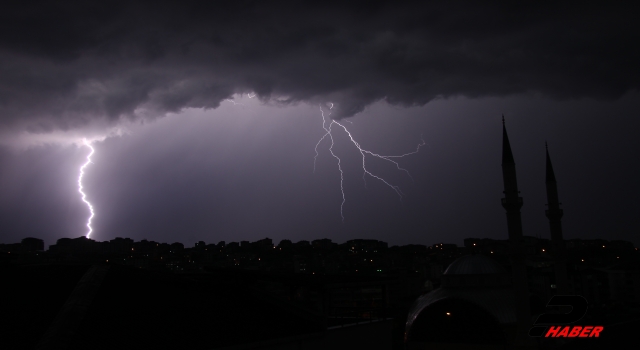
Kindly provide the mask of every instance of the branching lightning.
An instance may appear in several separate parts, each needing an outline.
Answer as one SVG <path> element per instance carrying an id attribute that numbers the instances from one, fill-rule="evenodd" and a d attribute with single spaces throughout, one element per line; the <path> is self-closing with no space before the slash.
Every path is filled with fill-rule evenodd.
<path id="1" fill-rule="evenodd" d="M 78 180 L 79 192 L 82 196 L 82 200 L 88 207 L 90 211 L 90 216 L 88 219 L 87 224 L 88 232 L 86 236 L 88 239 L 92 231 L 91 222 L 94 215 L 94 210 L 90 202 L 86 200 L 86 195 L 83 191 L 82 180 L 84 175 L 84 171 L 85 167 L 91 163 L 91 157 L 95 151 L 94 149 L 86 139 L 83 139 L 83 142 L 91 151 L 87 157 L 87 162 L 80 167 L 80 174 Z"/>
<path id="2" fill-rule="evenodd" d="M 398 186 L 393 185 L 381 177 L 374 174 L 369 171 L 366 166 L 366 154 L 393 163 L 399 171 L 403 171 L 414 181 L 410 173 L 391 158 L 402 158 L 419 152 L 421 146 L 427 145 L 422 138 L 415 151 L 406 153 L 401 155 L 389 156 L 385 156 L 363 149 L 345 126 L 336 120 L 330 119 L 327 126 L 327 117 L 331 115 L 331 111 L 326 117 L 321 105 L 320 109 L 323 120 L 323 127 L 325 133 L 316 144 L 315 149 L 316 154 L 314 158 L 314 173 L 316 166 L 316 162 L 318 155 L 318 147 L 323 140 L 328 136 L 331 141 L 331 145 L 329 148 L 331 155 L 338 160 L 338 168 L 340 172 L 341 179 L 340 186 L 343 199 L 341 204 L 340 211 L 343 222 L 344 222 L 343 207 L 346 200 L 343 184 L 344 178 L 344 174 L 341 165 L 341 160 L 333 151 L 334 141 L 332 131 L 332 125 L 336 124 L 346 132 L 349 138 L 359 151 L 362 156 L 363 179 L 366 188 L 366 174 L 379 180 L 392 189 L 397 193 L 401 200 L 404 195 Z M 333 103 L 329 102 L 329 111 L 334 107 Z"/>
<path id="3" fill-rule="evenodd" d="M 240 105 L 244 106 L 243 105 L 245 104 L 238 102 L 237 102 L 230 98 L 224 100 L 230 102 L 235 106 Z M 247 95 L 250 99 L 256 96 L 256 94 L 254 93 L 247 93 Z M 242 97 L 242 94 L 241 95 Z"/>

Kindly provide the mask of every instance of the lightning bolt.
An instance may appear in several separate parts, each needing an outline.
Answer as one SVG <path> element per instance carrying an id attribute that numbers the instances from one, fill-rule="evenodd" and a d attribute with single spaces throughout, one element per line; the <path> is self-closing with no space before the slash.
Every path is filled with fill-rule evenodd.
<path id="1" fill-rule="evenodd" d="M 88 147 L 91 151 L 87 157 L 87 162 L 80 167 L 80 174 L 78 180 L 79 192 L 82 196 L 82 200 L 88 207 L 90 212 L 90 216 L 88 219 L 87 224 L 88 232 L 86 236 L 88 239 L 92 231 L 91 221 L 94 216 L 94 210 L 90 202 L 86 200 L 86 195 L 83 191 L 82 180 L 84 175 L 84 171 L 85 167 L 91 163 L 91 157 L 95 151 L 94 149 L 86 139 L 83 140 L 84 145 Z"/>
<path id="2" fill-rule="evenodd" d="M 344 189 L 343 185 L 344 177 L 343 171 L 341 167 L 341 160 L 333 151 L 334 141 L 332 133 L 331 127 L 334 121 L 332 121 L 327 128 L 326 123 L 326 119 L 324 113 L 320 105 L 320 109 L 323 120 L 323 128 L 326 132 L 321 138 L 318 142 L 315 147 L 316 155 L 314 158 L 314 173 L 315 171 L 315 165 L 318 154 L 317 146 L 323 141 L 325 137 L 329 136 L 331 143 L 329 150 L 332 156 L 337 159 L 338 163 L 338 168 L 340 172 L 341 181 L 340 182 L 341 191 L 343 200 L 342 201 L 340 209 L 342 220 L 344 223 L 343 207 L 346 200 Z M 332 102 L 330 110 L 333 106 Z"/>
<path id="3" fill-rule="evenodd" d="M 233 101 L 235 100 L 229 99 L 224 99 L 227 101 L 231 102 L 234 106 L 239 105 L 244 105 L 241 103 Z"/>
<path id="4" fill-rule="evenodd" d="M 381 177 L 374 174 L 367 169 L 366 162 L 366 155 L 368 155 L 393 163 L 399 171 L 404 171 L 413 182 L 413 178 L 410 173 L 391 158 L 401 158 L 418 153 L 421 147 L 427 145 L 421 135 L 421 143 L 418 144 L 415 151 L 399 155 L 386 156 L 378 154 L 362 148 L 347 128 L 343 124 L 331 118 L 327 127 L 327 120 L 321 105 L 320 107 L 321 115 L 323 119 L 322 127 L 325 131 L 325 133 L 316 144 L 315 149 L 316 154 L 314 158 L 314 173 L 316 166 L 316 161 L 319 154 L 318 147 L 323 140 L 328 136 L 332 142 L 329 148 L 331 155 L 338 160 L 338 168 L 340 172 L 341 178 L 340 186 L 343 199 L 340 210 L 342 220 L 344 223 L 343 207 L 346 200 L 343 184 L 344 178 L 344 174 L 341 167 L 341 160 L 333 151 L 334 141 L 332 131 L 332 125 L 336 124 L 346 132 L 349 138 L 359 151 L 362 156 L 363 179 L 366 189 L 366 174 L 379 180 L 396 192 L 402 202 L 403 194 L 399 187 L 390 183 Z M 334 104 L 329 101 L 329 111 L 333 108 Z M 331 115 L 330 111 L 327 117 Z"/>

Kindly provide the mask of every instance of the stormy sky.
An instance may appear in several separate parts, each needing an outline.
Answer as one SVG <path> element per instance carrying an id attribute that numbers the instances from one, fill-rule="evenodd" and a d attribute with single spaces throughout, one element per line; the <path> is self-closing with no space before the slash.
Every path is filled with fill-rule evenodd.
<path id="1" fill-rule="evenodd" d="M 78 172 L 90 150 L 81 141 L 88 138 L 96 150 L 82 183 L 95 212 L 91 238 L 102 241 L 120 237 L 184 243 L 274 239 L 309 240 L 326 237 L 340 243 L 353 238 L 381 239 L 392 244 L 461 243 L 465 237 L 507 238 L 505 213 L 501 205 L 501 115 L 505 115 L 521 190 L 524 235 L 549 238 L 548 222 L 545 217 L 545 140 L 549 145 L 564 212 L 563 225 L 565 238 L 625 239 L 640 246 L 638 136 L 640 105 L 640 30 L 635 9 L 607 3 L 594 6 L 532 2 L 495 5 L 452 1 L 413 5 L 382 1 L 344 2 L 160 2 L 41 2 L 10 2 L 0 13 L 0 243 L 12 243 L 28 236 L 43 238 L 48 246 L 60 238 L 84 236 L 89 212 L 78 192 Z M 411 175 L 397 169 L 395 164 L 367 155 L 367 170 L 402 190 L 402 197 L 379 179 L 363 175 L 362 156 L 345 131 L 333 122 L 334 154 L 340 158 L 345 200 L 341 215 L 341 176 L 328 136 L 316 147 L 324 133 L 321 109 L 331 118 L 344 125 L 362 148 L 381 155 L 399 155 L 412 152 L 424 141 L 418 153 L 394 160 Z"/>

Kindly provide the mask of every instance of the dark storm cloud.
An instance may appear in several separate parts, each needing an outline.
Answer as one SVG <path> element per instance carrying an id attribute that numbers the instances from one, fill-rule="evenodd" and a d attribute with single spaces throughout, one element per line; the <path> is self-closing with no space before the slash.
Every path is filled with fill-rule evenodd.
<path id="1" fill-rule="evenodd" d="M 333 101 L 337 109 L 334 117 L 351 116 L 378 99 L 400 106 L 422 105 L 436 98 L 462 95 L 469 97 L 498 96 L 532 92 L 559 99 L 590 97 L 612 99 L 639 87 L 638 11 L 607 3 L 596 7 L 540 2 L 502 6 L 459 2 L 433 3 L 419 7 L 395 2 L 371 1 L 346 4 L 342 2 L 204 2 L 200 1 L 162 2 L 41 2 L 6 4 L 0 13 L 0 127 L 25 129 L 33 133 L 44 133 L 57 129 L 67 130 L 92 124 L 93 118 L 115 124 L 120 120 L 160 115 L 187 107 L 215 108 L 232 94 L 254 92 L 263 100 L 277 99 L 278 103 Z"/>

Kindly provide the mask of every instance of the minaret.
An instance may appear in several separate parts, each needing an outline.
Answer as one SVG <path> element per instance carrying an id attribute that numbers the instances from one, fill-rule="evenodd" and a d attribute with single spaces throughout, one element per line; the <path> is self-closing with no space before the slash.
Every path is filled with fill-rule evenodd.
<path id="1" fill-rule="evenodd" d="M 510 257 L 512 269 L 513 286 L 515 295 L 516 309 L 516 314 L 518 325 L 516 336 L 514 342 L 517 347 L 526 347 L 531 346 L 531 340 L 528 334 L 529 329 L 532 324 L 529 301 L 529 295 L 525 262 L 524 257 L 525 254 L 520 209 L 523 203 L 518 190 L 517 185 L 515 164 L 508 137 L 504 121 L 504 116 L 502 116 L 503 130 L 502 167 L 504 186 L 504 192 L 505 196 L 502 200 L 502 205 L 506 210 L 509 240 L 511 248 Z"/>
<path id="2" fill-rule="evenodd" d="M 552 253 L 555 261 L 556 295 L 564 295 L 568 294 L 568 290 L 565 249 L 562 233 L 561 219 L 563 215 L 563 211 L 560 207 L 557 190 L 557 185 L 555 176 L 549 154 L 547 145 L 545 141 L 546 153 L 546 185 L 548 208 L 545 212 L 550 224 L 550 228 L 552 245 Z"/>

